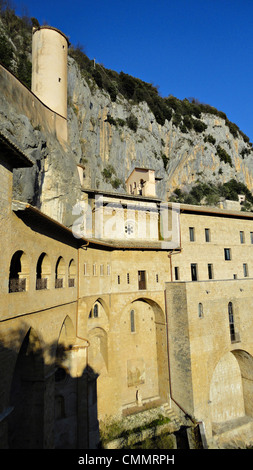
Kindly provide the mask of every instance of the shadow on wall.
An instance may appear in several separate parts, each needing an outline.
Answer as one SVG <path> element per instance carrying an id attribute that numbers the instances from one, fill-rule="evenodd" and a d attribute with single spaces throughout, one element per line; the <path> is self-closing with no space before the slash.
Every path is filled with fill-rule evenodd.
<path id="1" fill-rule="evenodd" d="M 0 417 L 0 449 L 81 449 L 96 448 L 99 444 L 99 433 L 97 415 L 97 393 L 96 389 L 97 375 L 89 366 L 84 367 L 83 372 L 74 378 L 67 366 L 73 359 L 73 345 L 60 344 L 57 342 L 41 346 L 41 342 L 32 327 L 28 331 L 24 328 L 14 332 L 4 342 L 0 340 Z"/>

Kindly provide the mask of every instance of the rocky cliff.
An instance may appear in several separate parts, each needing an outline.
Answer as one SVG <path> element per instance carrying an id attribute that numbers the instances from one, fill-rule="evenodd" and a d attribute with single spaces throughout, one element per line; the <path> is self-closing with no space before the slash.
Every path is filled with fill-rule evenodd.
<path id="1" fill-rule="evenodd" d="M 77 160 L 82 160 L 87 168 L 87 184 L 95 188 L 112 190 L 114 178 L 106 178 L 102 172 L 110 165 L 115 170 L 115 174 L 122 183 L 118 190 L 124 189 L 124 182 L 131 170 L 135 167 L 155 168 L 157 176 L 164 178 L 158 185 L 158 195 L 164 199 L 178 187 L 187 191 L 199 180 L 216 184 L 226 182 L 233 178 L 246 184 L 249 189 L 253 191 L 253 155 L 252 146 L 245 137 L 239 133 L 234 137 L 226 123 L 226 119 L 213 114 L 201 113 L 201 121 L 205 124 L 203 132 L 196 131 L 194 128 L 189 130 L 174 124 L 173 119 L 165 121 L 164 125 L 158 124 L 153 113 L 145 102 L 134 104 L 119 95 L 115 101 L 111 100 L 109 94 L 97 87 L 94 83 L 90 87 L 81 75 L 76 63 L 70 57 L 69 62 L 69 77 L 68 81 L 69 107 L 68 111 L 69 121 L 69 134 L 70 144 Z M 127 118 L 131 115 L 135 116 L 138 122 L 136 131 L 126 125 Z"/>
<path id="2" fill-rule="evenodd" d="M 216 185 L 234 179 L 243 183 L 252 191 L 253 187 L 253 150 L 248 138 L 220 112 L 209 106 L 196 106 L 185 99 L 183 103 L 172 97 L 158 103 L 167 105 L 168 116 L 162 120 L 146 100 L 128 98 L 121 93 L 115 80 L 113 85 L 117 91 L 113 96 L 90 75 L 83 73 L 76 60 L 69 55 L 68 64 L 68 144 L 63 146 L 52 133 L 35 125 L 17 106 L 17 99 L 0 95 L 0 129 L 8 135 L 35 163 L 33 169 L 15 171 L 14 182 L 14 198 L 27 201 L 37 206 L 42 210 L 67 225 L 72 224 L 71 209 L 83 196 L 77 170 L 77 164 L 82 164 L 85 168 L 84 187 L 121 192 L 125 192 L 125 180 L 134 167 L 154 168 L 161 180 L 157 185 L 157 195 L 164 199 L 170 198 L 176 188 L 188 192 L 198 181 L 212 183 Z M 14 46 L 16 41 L 9 39 L 4 24 L 2 24 L 2 36 Z M 96 67 L 106 73 L 105 69 L 97 63 Z M 182 108 L 181 115 L 177 106 Z"/>

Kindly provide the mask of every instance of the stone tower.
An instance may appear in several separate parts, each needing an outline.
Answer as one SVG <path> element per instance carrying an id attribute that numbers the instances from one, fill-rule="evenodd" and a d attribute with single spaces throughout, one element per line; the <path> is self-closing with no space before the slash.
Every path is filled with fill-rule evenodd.
<path id="1" fill-rule="evenodd" d="M 60 31 L 55 28 L 47 26 L 33 29 L 32 52 L 32 91 L 46 106 L 66 119 L 67 117 L 67 59 L 69 42 L 67 37 Z"/>

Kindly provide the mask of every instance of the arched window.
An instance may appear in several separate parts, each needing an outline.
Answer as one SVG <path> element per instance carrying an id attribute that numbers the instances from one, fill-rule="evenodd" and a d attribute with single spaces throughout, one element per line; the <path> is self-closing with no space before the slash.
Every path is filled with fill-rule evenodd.
<path id="1" fill-rule="evenodd" d="M 39 257 L 37 262 L 36 271 L 36 289 L 38 290 L 47 289 L 48 287 L 48 280 L 51 273 L 51 266 L 47 254 L 43 252 Z"/>
<path id="2" fill-rule="evenodd" d="M 132 310 L 130 312 L 130 324 L 131 332 L 135 332 L 135 312 L 136 311 Z"/>
<path id="3" fill-rule="evenodd" d="M 68 273 L 68 285 L 69 287 L 73 287 L 75 286 L 76 272 L 76 265 L 74 259 L 71 259 L 70 264 L 69 262 Z"/>
<path id="4" fill-rule="evenodd" d="M 95 304 L 93 310 L 93 315 L 96 319 L 98 316 L 98 304 Z"/>
<path id="5" fill-rule="evenodd" d="M 9 277 L 9 292 L 21 292 L 26 291 L 27 287 L 28 267 L 26 260 L 26 256 L 22 250 L 20 250 L 15 252 L 11 259 Z"/>
<path id="6" fill-rule="evenodd" d="M 198 305 L 198 314 L 199 318 L 202 318 L 203 316 L 203 305 L 204 304 L 200 303 Z"/>
<path id="7" fill-rule="evenodd" d="M 99 303 L 95 303 L 91 310 L 90 309 L 89 318 L 98 318 L 99 316 Z"/>
<path id="8" fill-rule="evenodd" d="M 231 341 L 235 341 L 235 334 L 234 319 L 233 310 L 233 306 L 232 302 L 229 302 L 228 305 L 229 324 L 230 329 L 230 333 Z"/>
<path id="9" fill-rule="evenodd" d="M 60 256 L 57 261 L 55 269 L 55 288 L 60 288 L 64 287 L 65 269 L 65 264 L 64 259 Z"/>

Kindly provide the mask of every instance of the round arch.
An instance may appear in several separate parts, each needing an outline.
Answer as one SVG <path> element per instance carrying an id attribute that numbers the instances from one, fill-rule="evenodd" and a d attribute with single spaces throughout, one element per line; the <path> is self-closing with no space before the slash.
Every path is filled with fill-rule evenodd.
<path id="1" fill-rule="evenodd" d="M 17 250 L 12 256 L 10 263 L 9 274 L 9 292 L 20 292 L 28 290 L 29 274 L 30 269 L 29 264 L 29 259 L 26 253 L 21 250 Z"/>
<path id="2" fill-rule="evenodd" d="M 122 405 L 125 407 L 132 407 L 136 400 L 136 395 L 141 396 L 143 401 L 167 400 L 168 386 L 168 367 L 167 344 L 167 333 L 166 328 L 165 313 L 161 306 L 154 300 L 150 298 L 141 296 L 135 296 L 121 312 L 119 324 L 121 370 Z"/>
<path id="3" fill-rule="evenodd" d="M 239 349 L 225 353 L 216 365 L 213 372 L 210 385 L 209 394 L 209 400 L 211 415 L 211 421 L 218 424 L 248 415 L 253 417 L 253 408 L 252 404 L 253 390 L 253 358 L 248 352 Z"/>

